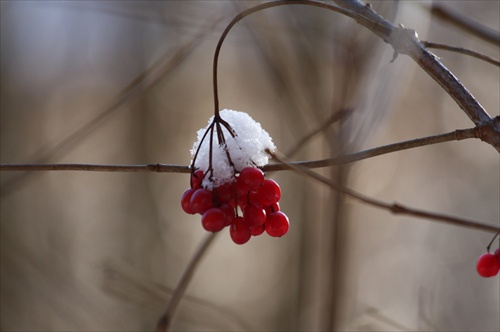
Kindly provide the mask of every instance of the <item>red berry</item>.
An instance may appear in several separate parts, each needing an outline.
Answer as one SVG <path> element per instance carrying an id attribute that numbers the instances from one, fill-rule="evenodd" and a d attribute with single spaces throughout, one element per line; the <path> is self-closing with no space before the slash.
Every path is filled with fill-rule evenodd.
<path id="1" fill-rule="evenodd" d="M 236 185 L 233 181 L 233 183 L 227 183 L 213 189 L 214 193 L 217 203 L 220 204 L 226 203 L 231 201 L 232 200 L 234 201 L 236 194 Z"/>
<path id="2" fill-rule="evenodd" d="M 500 264 L 500 248 L 497 248 L 494 253 L 494 254 L 497 259 L 499 264 Z"/>
<path id="3" fill-rule="evenodd" d="M 221 209 L 217 208 L 212 208 L 208 210 L 202 215 L 202 225 L 204 229 L 210 232 L 218 232 L 224 228 L 225 226 L 225 216 Z"/>
<path id="4" fill-rule="evenodd" d="M 232 239 L 235 243 L 240 245 L 245 243 L 248 242 L 251 236 L 251 232 L 249 227 L 248 226 L 244 221 L 242 217 L 236 217 L 230 227 L 230 235 Z"/>
<path id="5" fill-rule="evenodd" d="M 283 212 L 279 211 L 268 215 L 265 223 L 266 231 L 270 236 L 275 237 L 280 237 L 287 233 L 289 226 L 289 221 L 287 216 Z"/>
<path id="6" fill-rule="evenodd" d="M 264 225 L 266 221 L 266 211 L 259 207 L 251 204 L 248 204 L 243 211 L 243 219 L 247 223 L 248 227 L 252 228 L 252 227 Z"/>
<path id="7" fill-rule="evenodd" d="M 263 225 L 266 221 L 266 215 L 265 211 L 261 208 L 257 206 L 250 204 L 248 204 L 245 208 L 243 212 L 243 216 L 244 220 L 249 227 L 253 227 Z"/>
<path id="8" fill-rule="evenodd" d="M 257 198 L 262 206 L 269 206 L 279 201 L 281 197 L 281 190 L 279 185 L 275 181 L 267 178 L 257 192 Z"/>
<path id="9" fill-rule="evenodd" d="M 225 203 L 221 205 L 220 208 L 224 214 L 225 218 L 225 226 L 226 226 L 230 225 L 233 221 L 235 217 L 235 208 L 230 205 L 226 203 Z"/>
<path id="10" fill-rule="evenodd" d="M 203 170 L 197 170 L 191 174 L 191 188 L 198 189 L 200 189 L 202 180 L 203 180 L 204 174 Z"/>
<path id="11" fill-rule="evenodd" d="M 237 181 L 240 182 L 240 186 L 244 188 L 248 191 L 254 191 L 258 189 L 262 185 L 264 181 L 264 173 L 260 169 L 253 167 L 247 167 L 241 171 Z"/>
<path id="12" fill-rule="evenodd" d="M 187 189 L 183 194 L 181 200 L 181 204 L 182 208 L 186 213 L 190 214 L 194 214 L 196 213 L 191 206 L 190 201 L 191 198 L 193 194 L 196 190 L 191 188 L 189 189 Z"/>
<path id="13" fill-rule="evenodd" d="M 264 232 L 265 228 L 265 227 L 264 223 L 263 225 L 257 226 L 251 228 L 251 234 L 252 236 L 256 236 L 260 235 Z"/>
<path id="14" fill-rule="evenodd" d="M 190 200 L 190 204 L 193 210 L 197 213 L 203 214 L 205 212 L 209 209 L 213 207 L 214 207 L 213 202 L 213 194 L 211 191 L 204 189 L 197 189 L 192 195 Z"/>
<path id="15" fill-rule="evenodd" d="M 486 278 L 488 277 L 492 277 L 498 274 L 498 273 L 500 269 L 500 264 L 494 254 L 488 253 L 483 253 L 479 258 L 476 265 L 476 269 L 479 275 Z"/>

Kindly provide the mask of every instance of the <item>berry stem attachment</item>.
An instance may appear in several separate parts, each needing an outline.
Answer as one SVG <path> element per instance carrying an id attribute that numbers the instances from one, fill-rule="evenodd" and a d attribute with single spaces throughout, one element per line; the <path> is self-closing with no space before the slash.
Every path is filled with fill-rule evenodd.
<path id="1" fill-rule="evenodd" d="M 486 247 L 488 253 L 490 252 L 490 248 L 496 238 L 500 235 L 500 231 L 498 232 L 497 232 L 488 245 L 487 248 Z"/>

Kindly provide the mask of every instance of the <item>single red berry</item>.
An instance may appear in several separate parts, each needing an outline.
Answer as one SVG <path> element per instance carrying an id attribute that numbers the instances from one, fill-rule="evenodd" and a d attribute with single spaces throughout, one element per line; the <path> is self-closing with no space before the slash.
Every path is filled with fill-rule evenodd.
<path id="1" fill-rule="evenodd" d="M 279 201 L 281 197 L 281 191 L 280 187 L 276 181 L 270 179 L 266 179 L 262 185 L 258 190 L 256 195 L 258 200 L 262 206 L 269 206 Z"/>
<path id="2" fill-rule="evenodd" d="M 233 221 L 236 215 L 235 214 L 235 209 L 230 204 L 226 203 L 225 203 L 220 206 L 221 211 L 224 213 L 225 219 L 225 226 L 226 226 L 230 225 Z"/>
<path id="3" fill-rule="evenodd" d="M 196 189 L 196 190 L 192 195 L 190 200 L 190 204 L 195 213 L 199 213 L 202 214 L 212 207 L 214 207 L 213 202 L 214 197 L 212 192 L 208 190 L 204 189 Z"/>
<path id="4" fill-rule="evenodd" d="M 258 226 L 256 226 L 251 228 L 251 235 L 253 236 L 257 236 L 262 234 L 265 230 L 265 224 L 262 225 Z"/>
<path id="5" fill-rule="evenodd" d="M 488 277 L 492 277 L 498 274 L 498 273 L 500 269 L 500 264 L 494 254 L 488 253 L 483 253 L 479 258 L 476 264 L 476 269 L 479 275 L 486 278 Z"/>
<path id="6" fill-rule="evenodd" d="M 244 188 L 248 191 L 254 191 L 258 189 L 262 185 L 264 181 L 264 173 L 260 169 L 253 167 L 248 167 L 243 169 L 240 173 L 237 181 L 240 182 L 240 186 Z"/>
<path id="7" fill-rule="evenodd" d="M 287 233 L 289 226 L 289 221 L 287 216 L 283 212 L 279 211 L 268 215 L 265 223 L 266 231 L 270 236 L 275 237 L 280 237 Z"/>
<path id="8" fill-rule="evenodd" d="M 190 214 L 194 214 L 196 213 L 191 206 L 190 201 L 191 198 L 193 194 L 196 190 L 191 188 L 189 189 L 187 189 L 183 194 L 181 200 L 181 204 L 182 208 L 186 213 Z"/>
<path id="9" fill-rule="evenodd" d="M 253 204 L 248 204 L 245 208 L 243 212 L 243 218 L 246 223 L 250 228 L 253 227 L 263 225 L 266 221 L 266 214 L 264 210 L 258 206 L 252 205 Z"/>
<path id="10" fill-rule="evenodd" d="M 204 229 L 210 232 L 218 232 L 224 228 L 225 226 L 225 216 L 221 209 L 217 208 L 212 208 L 208 210 L 202 215 L 202 225 Z"/>
<path id="11" fill-rule="evenodd" d="M 203 181 L 204 174 L 203 170 L 197 170 L 191 174 L 191 188 L 198 189 L 202 188 L 201 187 L 202 179 Z"/>
<path id="12" fill-rule="evenodd" d="M 231 201 L 231 200 L 235 201 L 236 191 L 236 183 L 234 182 L 232 183 L 227 183 L 215 188 L 213 190 L 217 203 L 220 204 L 226 203 Z"/>
<path id="13" fill-rule="evenodd" d="M 244 221 L 242 217 L 236 217 L 233 222 L 229 227 L 231 239 L 237 244 L 241 245 L 249 241 L 251 234 L 250 228 L 248 226 Z"/>
<path id="14" fill-rule="evenodd" d="M 499 264 L 500 264 L 500 248 L 497 248 L 494 253 L 494 254 L 497 259 Z"/>

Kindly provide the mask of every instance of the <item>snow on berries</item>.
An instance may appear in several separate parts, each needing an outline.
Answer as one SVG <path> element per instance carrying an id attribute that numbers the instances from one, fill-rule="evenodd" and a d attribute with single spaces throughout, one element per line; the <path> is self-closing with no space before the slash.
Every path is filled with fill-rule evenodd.
<path id="1" fill-rule="evenodd" d="M 198 141 L 194 143 L 191 153 L 192 157 L 190 187 L 181 196 L 181 207 L 187 214 L 200 214 L 202 227 L 209 232 L 218 232 L 227 227 L 231 238 L 236 244 L 243 244 L 249 241 L 251 237 L 260 235 L 265 232 L 272 237 L 280 237 L 286 234 L 289 228 L 289 218 L 280 210 L 279 201 L 281 197 L 281 187 L 273 180 L 267 179 L 260 168 L 268 163 L 269 156 L 266 150 L 275 151 L 275 147 L 268 133 L 246 113 L 229 110 L 223 110 L 210 118 L 208 126 L 198 131 Z"/>
<path id="2" fill-rule="evenodd" d="M 209 119 L 208 126 L 198 131 L 198 139 L 194 144 L 191 150 L 192 162 L 192 168 L 195 170 L 200 170 L 204 172 L 210 171 L 211 173 L 203 179 L 203 187 L 209 189 L 234 181 L 234 170 L 241 171 L 247 167 L 260 167 L 266 165 L 269 160 L 269 155 L 264 151 L 267 149 L 274 152 L 275 146 L 269 134 L 256 122 L 246 113 L 227 109 L 219 112 L 219 117 L 213 116 Z"/>

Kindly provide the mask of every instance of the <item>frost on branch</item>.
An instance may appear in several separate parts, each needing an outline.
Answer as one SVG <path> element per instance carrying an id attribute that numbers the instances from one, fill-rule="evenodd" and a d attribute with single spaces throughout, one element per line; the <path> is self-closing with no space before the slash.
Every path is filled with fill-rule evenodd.
<path id="1" fill-rule="evenodd" d="M 217 126 L 213 126 L 212 145 L 212 157 L 211 159 L 213 172 L 211 178 L 205 177 L 203 183 L 203 187 L 210 189 L 235 180 L 234 171 L 239 172 L 247 167 L 260 167 L 265 165 L 269 162 L 269 157 L 265 150 L 275 151 L 275 148 L 272 139 L 259 123 L 255 121 L 246 113 L 227 109 L 220 112 L 220 117 L 228 123 L 235 133 L 234 138 L 226 127 L 220 126 L 225 139 L 225 144 L 220 144 L 218 139 Z M 193 159 L 198 151 L 194 165 L 194 169 L 201 169 L 205 173 L 209 170 L 210 162 L 210 134 L 203 140 L 202 145 L 198 150 L 199 145 L 207 131 L 213 123 L 214 118 L 213 116 L 209 119 L 207 127 L 199 130 L 197 134 L 199 138 L 194 144 L 191 150 L 191 155 Z M 234 170 L 230 163 L 231 161 L 234 166 Z M 227 156 L 229 151 L 230 159 Z"/>

